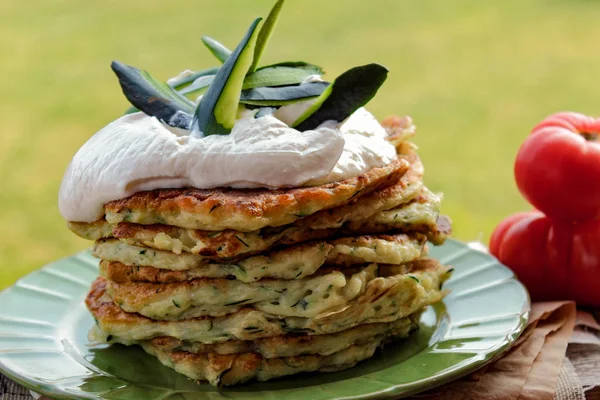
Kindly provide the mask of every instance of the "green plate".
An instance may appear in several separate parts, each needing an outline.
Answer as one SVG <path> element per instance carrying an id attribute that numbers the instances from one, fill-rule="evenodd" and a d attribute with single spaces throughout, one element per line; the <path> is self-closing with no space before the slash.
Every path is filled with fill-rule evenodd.
<path id="1" fill-rule="evenodd" d="M 455 273 L 444 286 L 452 291 L 442 302 L 428 309 L 423 315 L 419 329 L 408 340 L 390 345 L 370 359 L 349 370 L 333 373 L 307 374 L 224 389 L 217 389 L 205 384 L 196 384 L 162 365 L 137 347 L 112 346 L 91 348 L 87 343 L 87 332 L 94 323 L 83 303 L 88 287 L 98 273 L 97 262 L 87 251 L 53 263 L 27 276 L 0 294 L 0 371 L 28 388 L 54 398 L 127 399 L 307 399 L 355 399 L 398 398 L 433 388 L 472 372 L 505 352 L 525 328 L 530 308 L 528 293 L 508 269 L 490 255 L 474 250 L 460 242 L 449 240 L 443 246 L 431 248 L 431 256 L 455 267 Z"/>

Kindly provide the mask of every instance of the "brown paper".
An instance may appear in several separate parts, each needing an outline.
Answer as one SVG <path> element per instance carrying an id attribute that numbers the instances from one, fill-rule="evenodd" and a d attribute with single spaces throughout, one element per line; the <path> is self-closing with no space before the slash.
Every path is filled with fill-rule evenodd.
<path id="1" fill-rule="evenodd" d="M 595 350 L 594 346 L 600 346 L 600 325 L 595 319 L 593 315 L 588 312 L 578 310 L 573 334 L 570 340 L 570 344 L 582 344 L 591 345 L 590 350 Z"/>
<path id="2" fill-rule="evenodd" d="M 552 400 L 553 398 L 568 344 L 574 328 L 576 313 L 575 303 L 567 303 L 551 315 L 547 320 L 540 323 L 536 331 L 544 330 L 544 325 L 548 325 L 545 329 L 549 332 L 545 338 L 544 346 L 534 361 L 518 400 Z"/>
<path id="3" fill-rule="evenodd" d="M 592 314 L 586 311 L 578 310 L 577 313 L 575 326 L 579 327 L 588 328 L 595 331 L 600 332 L 600 324 L 596 320 Z"/>
<path id="4" fill-rule="evenodd" d="M 507 354 L 487 367 L 470 376 L 417 397 L 434 400 L 467 400 L 474 399 L 497 400 L 508 400 L 551 399 L 561 370 L 567 345 L 575 324 L 576 310 L 574 302 L 545 302 L 533 304 L 528 325 L 523 333 L 512 348 Z"/>

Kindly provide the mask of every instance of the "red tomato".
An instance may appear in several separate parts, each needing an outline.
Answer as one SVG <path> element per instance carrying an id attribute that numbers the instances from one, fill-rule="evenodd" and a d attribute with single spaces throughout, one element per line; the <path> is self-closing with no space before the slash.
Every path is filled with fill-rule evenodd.
<path id="1" fill-rule="evenodd" d="M 516 181 L 520 191 L 532 205 L 554 219 L 576 220 L 580 221 L 600 218 L 600 119 L 596 119 L 572 112 L 565 112 L 549 116 L 532 130 L 531 134 L 522 145 L 517 156 L 514 169 Z"/>
<path id="2" fill-rule="evenodd" d="M 493 233 L 490 242 L 490 252 L 503 263 L 511 268 L 528 289 L 533 301 L 558 300 L 570 299 L 576 301 L 581 305 L 600 307 L 600 220 L 593 220 L 582 222 L 573 222 L 553 221 L 537 210 L 515 214 L 501 222 Z"/>

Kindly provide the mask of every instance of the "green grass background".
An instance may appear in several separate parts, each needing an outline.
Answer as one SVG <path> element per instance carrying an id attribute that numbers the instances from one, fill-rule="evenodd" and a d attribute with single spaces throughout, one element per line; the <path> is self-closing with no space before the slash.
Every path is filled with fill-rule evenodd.
<path id="1" fill-rule="evenodd" d="M 433 190 L 445 192 L 443 211 L 453 218 L 456 237 L 463 240 L 487 239 L 493 228 L 505 215 L 528 207 L 520 197 L 513 181 L 512 166 L 516 151 L 532 126 L 552 111 L 573 110 L 599 115 L 600 63 L 600 3 L 582 0 L 496 1 L 288 0 L 263 61 L 303 60 L 323 65 L 331 78 L 351 66 L 378 61 L 391 69 L 388 81 L 368 108 L 380 118 L 392 114 L 411 114 L 418 127 L 417 143 L 426 166 L 426 182 Z M 233 48 L 255 16 L 268 14 L 272 0 L 159 1 L 1 0 L 0 5 L 0 251 L 0 290 L 36 267 L 90 246 L 67 230 L 57 210 L 57 191 L 64 171 L 73 154 L 93 133 L 121 114 L 127 105 L 108 63 L 116 58 L 149 71 L 163 80 L 185 69 L 199 69 L 217 64 L 198 39 L 205 33 Z"/>

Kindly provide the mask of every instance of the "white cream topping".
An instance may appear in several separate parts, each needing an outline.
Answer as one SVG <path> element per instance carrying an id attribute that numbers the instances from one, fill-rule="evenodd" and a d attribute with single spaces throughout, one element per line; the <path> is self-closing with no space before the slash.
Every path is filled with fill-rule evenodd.
<path id="1" fill-rule="evenodd" d="M 238 188 L 265 188 L 295 187 L 325 183 L 355 177 L 373 168 L 384 165 L 396 158 L 395 148 L 385 140 L 386 132 L 370 113 L 361 108 L 342 124 L 329 120 L 314 130 L 299 132 L 280 120 L 288 122 L 301 114 L 306 105 L 280 107 L 276 114 L 255 119 L 254 112 L 244 111 L 229 135 L 213 135 L 201 138 L 190 137 L 188 131 L 171 127 L 142 113 L 126 115 L 106 126 L 89 139 L 74 156 L 66 171 L 59 192 L 59 209 L 63 217 L 69 221 L 92 222 L 103 217 L 103 206 L 106 202 L 127 197 L 139 191 L 166 188 L 194 187 L 199 188 L 231 187 Z"/>

